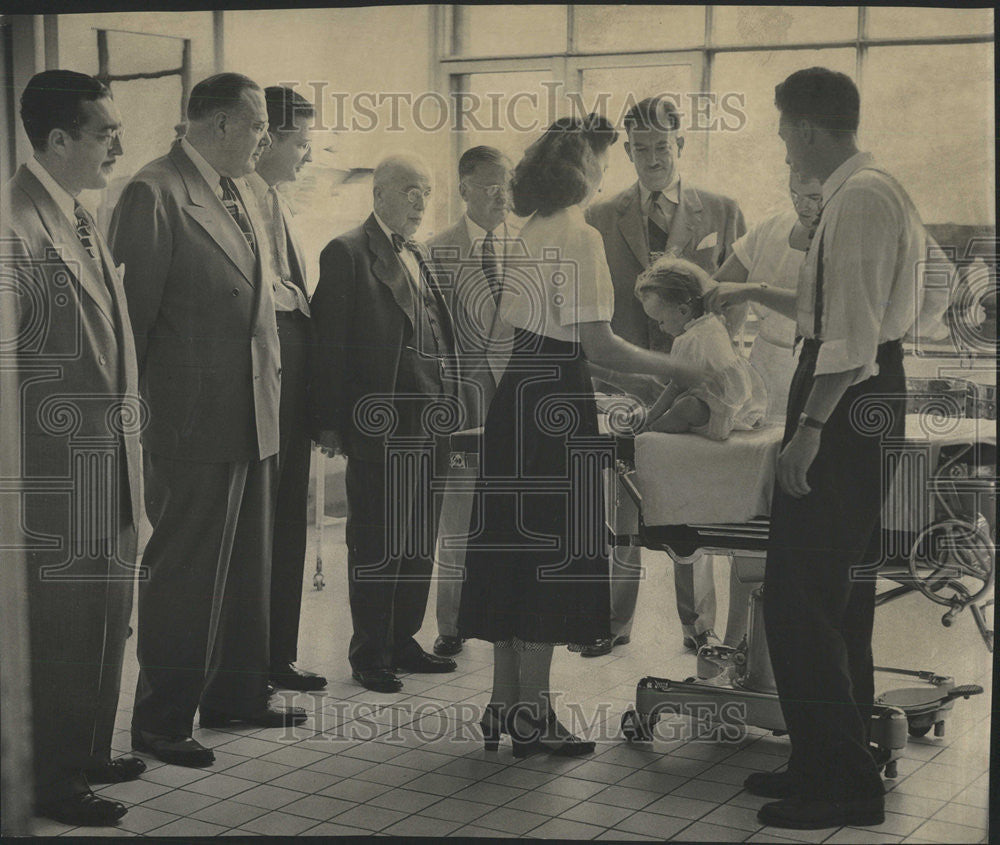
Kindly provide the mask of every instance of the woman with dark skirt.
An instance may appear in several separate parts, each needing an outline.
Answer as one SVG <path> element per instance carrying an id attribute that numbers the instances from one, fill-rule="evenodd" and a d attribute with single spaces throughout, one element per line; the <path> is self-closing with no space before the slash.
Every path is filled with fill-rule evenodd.
<path id="1" fill-rule="evenodd" d="M 602 471 L 612 460 L 610 441 L 600 437 L 588 361 L 619 371 L 650 374 L 688 388 L 704 380 L 704 374 L 672 363 L 669 355 L 638 348 L 615 336 L 610 329 L 614 293 L 600 233 L 585 222 L 583 208 L 598 191 L 617 132 L 604 117 L 592 114 L 582 119 L 560 118 L 529 148 L 513 174 L 512 190 L 515 213 L 530 218 L 520 232 L 527 258 L 507 263 L 499 314 L 515 328 L 510 360 L 485 419 L 479 476 L 469 534 L 459 624 L 462 636 L 494 643 L 493 695 L 481 722 L 486 749 L 496 750 L 502 733 L 511 735 L 515 757 L 538 751 L 561 755 L 591 754 L 595 743 L 578 739 L 557 720 L 548 680 L 554 644 L 581 648 L 609 635 L 609 546 L 604 513 Z"/>

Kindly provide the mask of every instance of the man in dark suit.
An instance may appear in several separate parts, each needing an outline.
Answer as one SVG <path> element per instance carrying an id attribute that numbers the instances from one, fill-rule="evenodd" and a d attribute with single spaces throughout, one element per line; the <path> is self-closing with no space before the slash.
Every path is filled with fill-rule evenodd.
<path id="1" fill-rule="evenodd" d="M 509 183 L 511 163 L 498 149 L 479 145 L 466 151 L 458 161 L 459 191 L 467 209 L 457 223 L 428 241 L 437 277 L 442 281 L 455 326 L 456 348 L 469 391 L 466 423 L 469 428 L 481 427 L 507 362 L 514 330 L 497 314 L 513 233 L 506 220 L 510 209 Z M 463 650 L 457 622 L 464 572 L 464 545 L 461 540 L 468 532 L 472 506 L 472 489 L 462 484 L 447 490 L 442 505 L 439 535 L 437 586 L 437 613 L 438 635 L 432 650 L 439 656 L 453 656 Z M 476 478 L 474 468 L 450 468 L 449 476 L 468 483 Z"/>
<path id="2" fill-rule="evenodd" d="M 671 341 L 645 313 L 633 290 L 637 276 L 656 258 L 666 253 L 690 260 L 712 275 L 729 255 L 732 243 L 747 231 L 742 213 L 735 200 L 691 185 L 682 178 L 677 164 L 684 146 L 679 114 L 670 101 L 658 97 L 643 99 L 626 114 L 624 124 L 628 138 L 624 147 L 636 170 L 638 181 L 615 197 L 589 207 L 586 219 L 602 233 L 615 292 L 615 304 L 611 330 L 626 340 L 646 348 L 668 351 Z M 681 619 L 685 646 L 694 650 L 715 640 L 715 594 L 711 559 L 674 564 L 678 615 Z M 582 652 L 585 657 L 609 653 L 614 645 L 629 642 L 641 571 L 639 547 L 617 547 L 612 554 L 612 639 Z M 650 405 L 663 387 L 650 377 L 617 373 L 592 366 L 598 389 L 628 392 Z M 636 533 L 636 514 L 630 504 L 619 497 L 614 515 L 617 533 Z"/>
<path id="3" fill-rule="evenodd" d="M 83 189 L 103 189 L 121 152 L 121 120 L 108 89 L 92 76 L 56 69 L 33 76 L 21 97 L 21 116 L 35 154 L 6 185 L 2 195 L 4 304 L 16 335 L 2 338 L 4 363 L 16 367 L 18 393 L 3 400 L 21 403 L 19 481 L 24 493 L 18 509 L 26 545 L 36 812 L 72 825 L 110 825 L 127 812 L 122 804 L 93 795 L 88 784 L 132 780 L 146 769 L 139 758 L 110 759 L 136 559 L 136 527 L 141 516 L 138 381 L 130 321 L 118 269 L 89 212 L 75 199 Z"/>
<path id="4" fill-rule="evenodd" d="M 349 513 L 347 531 L 350 602 L 354 632 L 348 653 L 355 680 L 377 692 L 396 692 L 403 686 L 395 672 L 450 672 L 456 668 L 455 661 L 426 653 L 414 639 L 423 622 L 431 575 L 440 495 L 433 494 L 430 482 L 445 475 L 433 437 L 461 424 L 452 321 L 423 247 L 410 240 L 420 224 L 430 192 L 430 175 L 425 163 L 411 155 L 398 155 L 383 159 L 374 172 L 374 211 L 362 226 L 330 242 L 320 256 L 320 277 L 311 305 L 317 341 L 311 392 L 317 441 L 327 448 L 339 446 L 347 457 L 346 486 Z"/>
<path id="5" fill-rule="evenodd" d="M 188 130 L 167 155 L 148 164 L 126 186 L 112 219 L 111 238 L 116 259 L 125 263 L 125 288 L 135 335 L 142 393 L 151 414 L 144 434 L 147 510 L 154 530 L 142 560 L 151 576 L 140 588 L 138 646 L 140 672 L 132 723 L 132 746 L 179 765 L 210 766 L 215 756 L 191 737 L 194 714 L 200 706 L 202 727 L 220 727 L 234 720 L 267 727 L 294 724 L 306 718 L 302 709 L 269 707 L 267 692 L 270 564 L 278 446 L 279 352 L 272 289 L 264 283 L 254 203 L 244 201 L 234 181 L 252 171 L 268 138 L 265 96 L 252 79 L 224 72 L 195 85 L 187 107 Z"/>
<path id="6" fill-rule="evenodd" d="M 272 289 L 281 355 L 281 386 L 279 424 L 278 486 L 275 507 L 270 596 L 270 681 L 278 687 L 312 692 L 326 687 L 326 678 L 296 667 L 307 528 L 306 517 L 311 450 L 306 401 L 308 359 L 311 348 L 310 311 L 306 289 L 304 255 L 293 228 L 289 208 L 277 189 L 277 185 L 295 181 L 299 170 L 311 159 L 310 137 L 315 109 L 307 100 L 292 89 L 274 86 L 265 89 L 271 144 L 262 151 L 255 172 L 248 175 L 245 180 L 263 221 L 261 245 L 264 256 L 264 280 Z"/>

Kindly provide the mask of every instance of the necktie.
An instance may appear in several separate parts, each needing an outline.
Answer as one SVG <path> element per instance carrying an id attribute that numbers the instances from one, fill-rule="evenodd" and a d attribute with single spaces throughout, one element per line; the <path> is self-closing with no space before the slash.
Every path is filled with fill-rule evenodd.
<path id="1" fill-rule="evenodd" d="M 482 245 L 482 267 L 484 275 L 488 283 L 495 302 L 499 303 L 502 290 L 502 275 L 496 252 L 496 239 L 492 232 L 487 232 Z"/>
<path id="2" fill-rule="evenodd" d="M 659 205 L 659 200 L 662 195 L 662 191 L 651 191 L 650 197 L 648 223 L 648 235 L 650 252 L 662 253 L 666 250 L 667 236 L 667 224 L 665 215 Z"/>
<path id="3" fill-rule="evenodd" d="M 220 185 L 223 193 L 222 202 L 240 229 L 251 251 L 256 253 L 256 244 L 253 229 L 247 216 L 240 196 L 232 179 L 228 177 L 220 177 Z"/>
<path id="4" fill-rule="evenodd" d="M 820 339 L 823 303 L 823 291 L 824 269 L 823 265 L 824 253 L 824 240 L 821 236 L 818 248 L 814 306 L 814 338 Z M 811 243 L 815 236 L 821 219 L 822 213 L 822 208 L 814 226 L 810 229 L 809 238 Z"/>
<path id="5" fill-rule="evenodd" d="M 79 202 L 75 202 L 74 207 L 74 211 L 76 219 L 76 230 L 77 236 L 91 258 L 96 261 L 98 258 L 97 250 L 93 238 L 92 222 L 89 214 L 86 210 Z"/>

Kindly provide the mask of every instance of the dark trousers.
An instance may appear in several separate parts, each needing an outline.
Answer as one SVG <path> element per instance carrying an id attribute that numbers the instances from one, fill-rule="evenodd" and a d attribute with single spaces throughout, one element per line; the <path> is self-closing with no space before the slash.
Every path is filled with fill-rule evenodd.
<path id="1" fill-rule="evenodd" d="M 405 650 L 416 645 L 413 638 L 423 624 L 433 565 L 434 544 L 440 510 L 440 496 L 430 493 L 431 477 L 445 478 L 443 468 L 434 466 L 434 456 L 441 450 L 434 450 L 426 461 L 403 461 L 402 473 L 392 468 L 400 466 L 390 458 L 384 463 L 348 458 L 345 482 L 349 513 L 346 528 L 348 551 L 349 596 L 353 627 L 349 658 L 353 670 L 391 669 Z"/>
<path id="2" fill-rule="evenodd" d="M 883 793 L 880 775 L 869 750 L 868 738 L 874 691 L 872 641 L 876 575 L 851 570 L 872 559 L 865 553 L 880 527 L 880 513 L 888 479 L 883 478 L 882 438 L 903 438 L 905 428 L 905 381 L 899 342 L 878 347 L 878 374 L 848 389 L 822 431 L 820 449 L 807 477 L 811 492 L 801 499 L 791 498 L 775 484 L 764 586 L 765 630 L 782 709 L 792 746 L 789 768 L 800 777 L 808 796 L 836 800 L 874 797 Z M 790 440 L 813 384 L 818 344 L 806 341 L 791 385 L 784 442 Z"/>
<path id="3" fill-rule="evenodd" d="M 279 423 L 280 441 L 270 592 L 270 662 L 276 668 L 296 661 L 302 594 L 307 532 L 307 505 L 311 450 L 311 443 L 306 427 L 306 396 L 309 331 L 308 318 L 299 311 L 276 313 L 281 352 L 281 390 Z"/>
<path id="4" fill-rule="evenodd" d="M 36 803 L 45 803 L 87 790 L 81 771 L 91 760 L 108 761 L 119 698 L 122 665 L 133 591 L 131 565 L 135 559 L 136 534 L 131 524 L 121 530 L 112 554 L 74 558 L 70 567 L 60 571 L 58 580 L 43 579 L 43 569 L 63 562 L 66 550 L 30 552 L 27 559 L 33 747 Z"/>
<path id="5" fill-rule="evenodd" d="M 198 704 L 242 716 L 261 711 L 267 704 L 270 568 L 276 471 L 276 456 L 258 462 L 199 463 L 169 459 L 145 453 L 145 483 L 147 512 L 154 531 L 142 559 L 150 577 L 140 585 L 137 650 L 140 668 L 132 726 L 162 734 L 189 735 Z"/>

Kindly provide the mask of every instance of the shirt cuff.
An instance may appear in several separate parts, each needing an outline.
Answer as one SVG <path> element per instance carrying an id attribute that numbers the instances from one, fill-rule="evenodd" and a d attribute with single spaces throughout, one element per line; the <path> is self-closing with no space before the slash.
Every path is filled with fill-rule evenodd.
<path id="1" fill-rule="evenodd" d="M 607 309 L 600 306 L 590 306 L 563 310 L 559 315 L 559 321 L 561 326 L 575 325 L 579 323 L 602 322 L 611 322 L 612 314 Z"/>
<path id="2" fill-rule="evenodd" d="M 860 369 L 851 384 L 857 384 L 877 374 L 878 369 L 875 350 L 868 356 L 856 348 L 852 348 L 846 340 L 823 341 L 819 350 L 815 371 L 816 376 L 846 372 L 851 370 Z"/>

